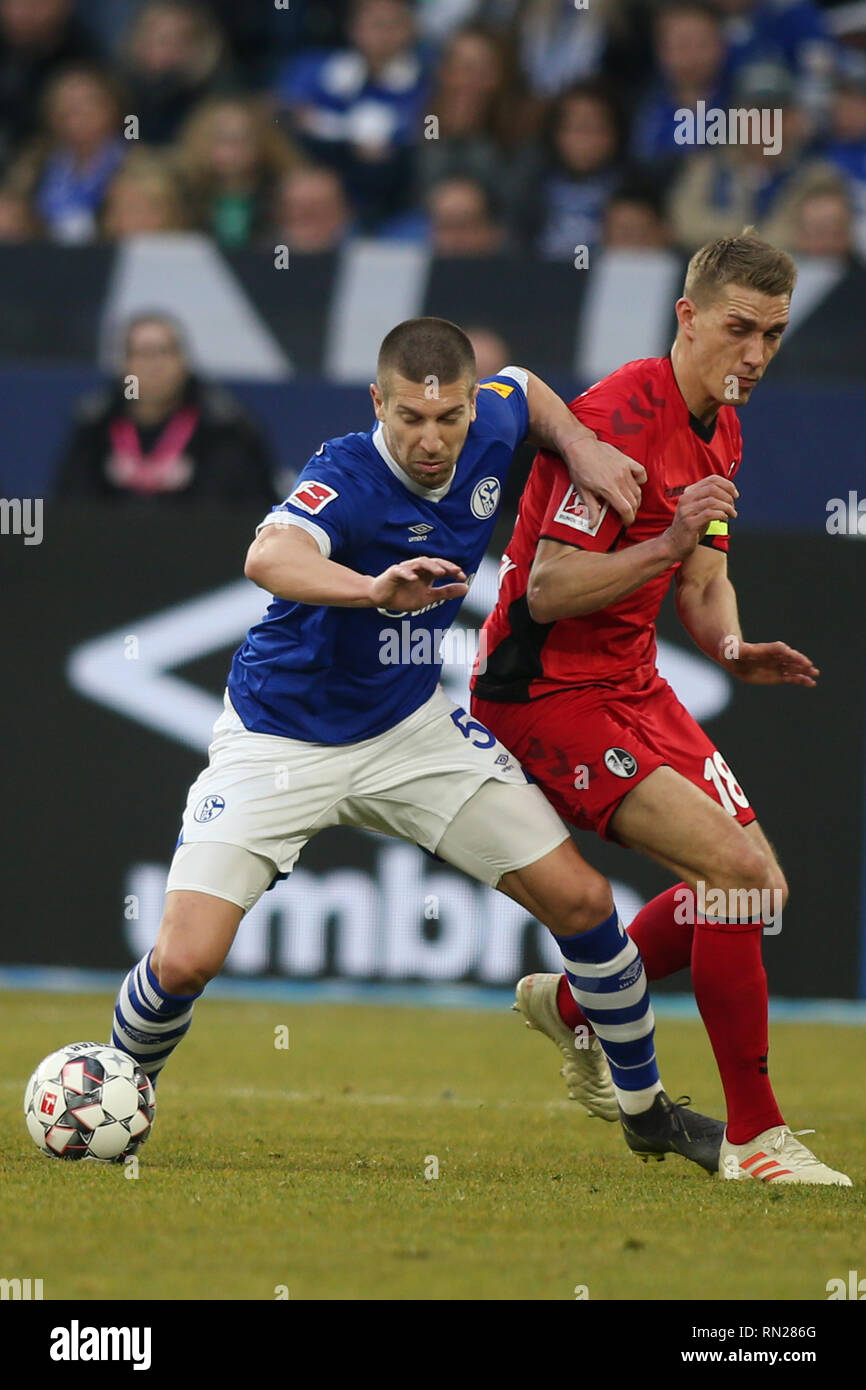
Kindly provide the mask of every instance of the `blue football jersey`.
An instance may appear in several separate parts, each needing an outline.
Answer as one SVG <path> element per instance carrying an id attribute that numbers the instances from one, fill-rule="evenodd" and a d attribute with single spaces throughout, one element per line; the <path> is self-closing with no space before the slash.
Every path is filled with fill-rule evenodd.
<path id="1" fill-rule="evenodd" d="M 379 421 L 372 430 L 326 441 L 304 467 L 290 496 L 261 523 L 298 525 L 314 536 L 323 555 L 360 573 L 374 575 L 419 553 L 454 561 L 471 579 L 488 548 L 513 452 L 529 430 L 525 372 L 509 368 L 480 384 L 476 414 L 450 480 L 434 490 L 414 483 L 389 453 Z M 252 731 L 318 743 L 341 744 L 370 738 L 406 718 L 433 694 L 442 668 L 435 659 L 442 636 L 457 616 L 462 600 L 439 601 L 413 614 L 384 609 L 316 606 L 274 598 L 261 621 L 253 626 L 233 659 L 228 682 L 229 697 L 245 726 Z"/>

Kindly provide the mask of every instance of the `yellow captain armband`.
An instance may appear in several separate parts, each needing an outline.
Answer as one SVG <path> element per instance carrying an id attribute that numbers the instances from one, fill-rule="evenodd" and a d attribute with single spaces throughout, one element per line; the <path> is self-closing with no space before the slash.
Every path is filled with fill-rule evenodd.
<path id="1" fill-rule="evenodd" d="M 513 392 L 514 386 L 494 381 L 487 381 L 480 383 L 479 389 L 489 389 L 498 393 L 501 397 L 506 398 Z"/>

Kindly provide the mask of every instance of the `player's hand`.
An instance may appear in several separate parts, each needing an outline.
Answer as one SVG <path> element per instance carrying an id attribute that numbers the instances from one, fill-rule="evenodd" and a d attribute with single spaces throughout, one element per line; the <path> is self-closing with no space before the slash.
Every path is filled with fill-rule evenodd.
<path id="1" fill-rule="evenodd" d="M 430 604 L 463 597 L 468 591 L 465 573 L 454 563 L 443 559 L 419 556 L 391 566 L 372 580 L 370 591 L 371 607 L 386 608 L 401 612 L 413 612 Z M 435 583 L 447 576 L 450 582 Z"/>
<path id="2" fill-rule="evenodd" d="M 722 663 L 733 674 L 747 683 L 770 685 L 786 683 L 814 687 L 820 673 L 808 657 L 780 641 L 768 643 L 747 643 L 740 641 L 737 645 L 735 657 L 724 659 Z"/>
<path id="3" fill-rule="evenodd" d="M 611 445 L 596 438 L 577 442 L 563 455 L 573 484 L 578 487 L 589 512 L 589 521 L 592 526 L 598 521 L 604 500 L 619 514 L 626 527 L 634 521 L 641 498 L 641 487 L 646 481 L 646 472 L 643 466 Z"/>
<path id="4" fill-rule="evenodd" d="M 712 521 L 721 521 L 738 516 L 734 503 L 739 494 L 732 480 L 713 474 L 687 487 L 681 496 L 671 525 L 664 534 L 671 546 L 674 560 L 680 560 L 693 553 Z"/>

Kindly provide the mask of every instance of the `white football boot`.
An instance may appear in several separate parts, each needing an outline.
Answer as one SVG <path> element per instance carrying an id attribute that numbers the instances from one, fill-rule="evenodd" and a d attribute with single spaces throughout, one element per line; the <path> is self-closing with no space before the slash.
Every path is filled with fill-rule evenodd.
<path id="1" fill-rule="evenodd" d="M 588 1035 L 578 1035 L 561 1020 L 556 1000 L 560 974 L 537 973 L 522 978 L 517 985 L 513 1009 L 523 1014 L 527 1027 L 542 1033 L 553 1041 L 565 1059 L 561 1074 L 566 1082 L 570 1099 L 577 1101 L 589 1115 L 618 1123 L 620 1116 L 607 1060 L 598 1039 L 590 1029 Z"/>
<path id="2" fill-rule="evenodd" d="M 719 1174 L 722 1179 L 737 1180 L 750 1178 L 776 1184 L 802 1184 L 852 1186 L 849 1176 L 827 1167 L 800 1141 L 787 1125 L 771 1127 L 746 1144 L 734 1145 L 725 1137 L 722 1142 L 719 1161 Z M 815 1133 L 812 1129 L 796 1133 Z"/>

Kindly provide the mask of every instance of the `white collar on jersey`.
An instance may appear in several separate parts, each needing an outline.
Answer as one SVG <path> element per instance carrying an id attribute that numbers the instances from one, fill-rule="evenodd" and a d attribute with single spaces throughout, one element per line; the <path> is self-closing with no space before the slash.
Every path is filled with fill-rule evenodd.
<path id="1" fill-rule="evenodd" d="M 372 434 L 372 442 L 390 470 L 407 489 L 418 496 L 434 502 L 441 500 L 450 491 L 456 472 L 456 465 L 448 479 L 437 488 L 426 488 L 414 481 L 393 457 L 384 439 L 384 428 L 381 420 Z"/>

